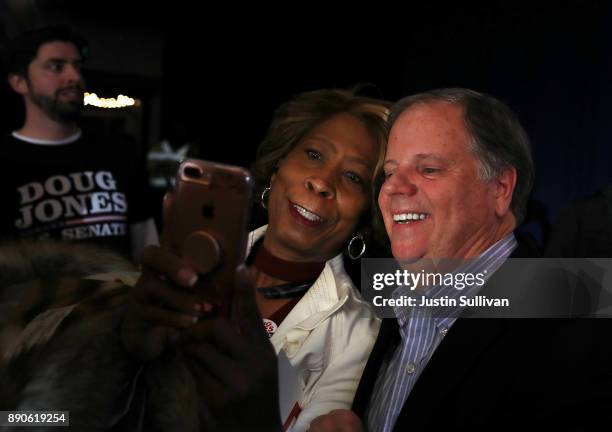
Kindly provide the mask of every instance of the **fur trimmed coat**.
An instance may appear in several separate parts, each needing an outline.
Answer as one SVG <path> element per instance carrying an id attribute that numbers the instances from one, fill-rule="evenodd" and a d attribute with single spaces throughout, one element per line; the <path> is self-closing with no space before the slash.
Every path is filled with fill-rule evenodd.
<path id="1" fill-rule="evenodd" d="M 196 387 L 192 377 L 179 355 L 170 353 L 144 365 L 132 360 L 120 344 L 119 329 L 130 287 L 134 285 L 139 275 L 131 263 L 109 251 L 84 245 L 37 241 L 29 243 L 13 243 L 0 246 L 0 410 L 15 411 L 38 410 L 69 411 L 71 430 L 88 431 L 191 431 L 214 430 L 214 426 L 205 428 L 200 417 Z M 28 430 L 46 432 L 48 427 L 34 428 Z M 3 430 L 20 432 L 23 428 L 9 428 Z"/>

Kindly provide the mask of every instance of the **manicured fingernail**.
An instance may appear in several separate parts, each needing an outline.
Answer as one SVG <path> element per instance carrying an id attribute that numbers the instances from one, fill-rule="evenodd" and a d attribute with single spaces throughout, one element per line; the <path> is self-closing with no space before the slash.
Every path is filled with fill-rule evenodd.
<path id="1" fill-rule="evenodd" d="M 248 275 L 248 271 L 249 271 L 246 265 L 242 264 L 240 264 L 240 265 L 236 267 L 236 273 L 244 277 L 244 275 Z"/>
<path id="2" fill-rule="evenodd" d="M 189 287 L 192 287 L 197 281 L 198 277 L 196 273 L 195 273 L 190 269 L 181 269 L 178 274 L 178 276 L 181 282 L 182 283 Z"/>

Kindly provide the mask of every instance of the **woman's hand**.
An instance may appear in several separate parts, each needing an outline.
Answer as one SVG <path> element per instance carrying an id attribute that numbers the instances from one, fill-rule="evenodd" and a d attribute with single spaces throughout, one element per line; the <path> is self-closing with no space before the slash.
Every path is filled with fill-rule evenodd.
<path id="1" fill-rule="evenodd" d="M 327 414 L 318 417 L 311 422 L 309 432 L 365 432 L 365 429 L 359 417 L 353 412 L 349 410 L 339 409 L 338 410 L 334 410 Z"/>
<path id="2" fill-rule="evenodd" d="M 180 331 L 193 325 L 204 315 L 212 309 L 210 305 L 204 302 L 190 289 L 197 282 L 198 276 L 194 270 L 181 260 L 181 258 L 164 249 L 154 246 L 150 246 L 144 249 L 142 261 L 144 271 L 139 280 L 130 292 L 129 304 L 120 329 L 123 346 L 134 358 L 143 361 L 149 361 L 157 357 L 168 347 L 178 343 Z"/>
<path id="3" fill-rule="evenodd" d="M 212 421 L 214 430 L 243 431 L 282 431 L 278 400 L 278 381 L 276 355 L 263 326 L 261 317 L 255 301 L 254 282 L 246 267 L 239 267 L 236 272 L 236 280 L 230 317 L 203 320 L 185 330 L 182 335 L 183 349 L 188 366 L 194 377 L 198 391 L 204 420 L 208 423 Z"/>

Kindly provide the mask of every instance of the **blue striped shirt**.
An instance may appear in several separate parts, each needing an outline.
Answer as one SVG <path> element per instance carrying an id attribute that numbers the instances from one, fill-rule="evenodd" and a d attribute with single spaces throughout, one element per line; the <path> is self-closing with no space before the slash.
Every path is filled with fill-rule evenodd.
<path id="1" fill-rule="evenodd" d="M 398 416 L 411 391 L 429 360 L 456 319 L 460 310 L 456 307 L 394 307 L 398 321 L 401 338 L 401 343 L 386 362 L 382 364 L 366 413 L 365 423 L 369 432 L 389 432 L 393 430 Z M 453 273 L 485 273 L 485 281 L 499 268 L 517 246 L 516 240 L 513 234 L 509 234 L 488 249 L 475 259 L 469 261 Z M 441 298 L 445 296 L 456 299 L 463 295 L 469 298 L 477 295 L 482 286 L 476 284 L 463 290 L 456 289 L 452 286 L 435 286 L 424 291 L 427 298 Z M 401 287 L 394 291 L 393 296 L 410 295 L 409 288 Z"/>

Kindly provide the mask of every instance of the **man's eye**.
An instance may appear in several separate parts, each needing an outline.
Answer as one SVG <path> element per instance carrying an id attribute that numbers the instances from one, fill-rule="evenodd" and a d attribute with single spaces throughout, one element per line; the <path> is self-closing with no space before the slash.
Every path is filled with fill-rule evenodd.
<path id="1" fill-rule="evenodd" d="M 48 65 L 48 69 L 54 72 L 61 72 L 63 68 L 63 65 L 59 63 L 52 63 Z"/>
<path id="2" fill-rule="evenodd" d="M 309 149 L 306 150 L 307 157 L 311 159 L 320 160 L 322 159 L 322 155 L 318 151 Z"/>
<path id="3" fill-rule="evenodd" d="M 440 169 L 436 168 L 428 167 L 426 167 L 422 169 L 422 172 L 425 174 L 434 174 L 440 171 Z"/>

